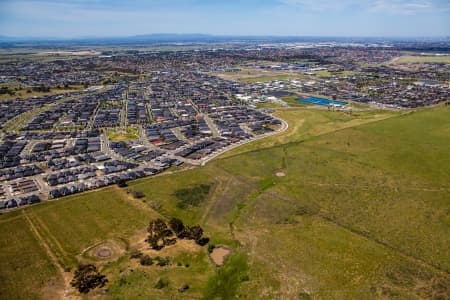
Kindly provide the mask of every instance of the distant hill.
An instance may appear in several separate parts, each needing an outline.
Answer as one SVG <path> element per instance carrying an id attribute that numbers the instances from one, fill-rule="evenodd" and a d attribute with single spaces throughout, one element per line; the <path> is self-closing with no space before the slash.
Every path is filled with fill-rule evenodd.
<path id="1" fill-rule="evenodd" d="M 0 48 L 25 48 L 23 47 L 44 48 L 49 49 L 54 48 L 84 46 L 109 46 L 113 45 L 118 46 L 140 46 L 160 44 L 191 43 L 225 43 L 229 42 L 248 43 L 297 43 L 301 42 L 308 43 L 360 43 L 369 45 L 378 44 L 396 45 L 403 49 L 426 51 L 431 51 L 450 52 L 447 37 L 433 38 L 394 38 L 372 37 L 331 37 L 309 36 L 248 36 L 226 35 L 214 35 L 194 33 L 190 34 L 157 33 L 155 34 L 150 34 L 116 37 L 96 37 L 92 36 L 71 38 L 51 37 L 17 37 L 0 35 Z"/>
<path id="2" fill-rule="evenodd" d="M 412 41 L 416 39 L 410 39 L 374 37 L 337 37 L 315 36 L 251 36 L 229 35 L 213 35 L 196 33 L 190 34 L 162 33 L 157 33 L 153 34 L 147 34 L 130 36 L 104 37 L 87 36 L 85 37 L 69 37 L 65 38 L 61 37 L 19 37 L 0 35 L 0 42 L 31 42 L 36 41 L 71 42 L 85 42 L 89 41 L 106 42 L 191 42 L 214 41 L 251 41 L 298 42 L 361 42 L 365 41 L 370 42 L 395 41 Z"/>

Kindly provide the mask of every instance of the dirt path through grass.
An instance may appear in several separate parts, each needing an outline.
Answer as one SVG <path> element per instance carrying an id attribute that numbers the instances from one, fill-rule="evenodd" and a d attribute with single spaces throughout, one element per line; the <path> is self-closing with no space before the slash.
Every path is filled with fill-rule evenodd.
<path id="1" fill-rule="evenodd" d="M 68 292 L 72 289 L 70 285 L 71 277 L 68 272 L 65 272 L 63 268 L 54 254 L 50 248 L 37 229 L 35 225 L 31 220 L 26 210 L 22 211 L 24 217 L 27 221 L 34 236 L 53 264 L 58 271 L 63 282 L 64 288 L 59 290 L 55 286 L 54 292 L 58 295 L 58 299 L 67 298 Z M 80 299 L 77 297 L 71 296 L 70 299 Z"/>
<path id="2" fill-rule="evenodd" d="M 225 178 L 219 177 L 218 182 L 216 186 L 212 192 L 209 203 L 208 204 L 205 208 L 203 213 L 200 219 L 200 224 L 205 224 L 209 216 L 211 211 L 215 206 L 220 196 L 224 194 L 228 188 L 230 184 L 232 179 L 230 178 Z"/>

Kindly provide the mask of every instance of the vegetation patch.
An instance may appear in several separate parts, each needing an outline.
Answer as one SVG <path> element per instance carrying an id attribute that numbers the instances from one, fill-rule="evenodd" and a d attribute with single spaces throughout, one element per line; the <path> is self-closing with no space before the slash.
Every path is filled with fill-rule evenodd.
<path id="1" fill-rule="evenodd" d="M 228 258 L 225 264 L 221 267 L 217 269 L 216 274 L 209 279 L 205 296 L 206 299 L 231 299 L 235 298 L 237 292 L 240 284 L 245 281 L 249 280 L 247 260 L 247 256 L 241 253 L 236 253 Z"/>
<path id="2" fill-rule="evenodd" d="M 272 177 L 271 177 L 263 179 L 259 182 L 259 186 L 260 190 L 264 191 L 270 188 L 275 185 L 274 181 Z"/>
<path id="3" fill-rule="evenodd" d="M 204 202 L 207 198 L 211 189 L 211 184 L 201 184 L 195 186 L 191 188 L 180 189 L 174 192 L 177 199 L 177 207 L 183 209 L 188 208 L 192 206 L 197 207 Z"/>
<path id="4" fill-rule="evenodd" d="M 36 86 L 23 86 L 19 84 L 10 84 L 6 85 L 0 85 L 0 100 L 5 100 L 19 98 L 27 98 L 34 97 L 45 96 L 68 93 L 72 92 L 79 91 L 85 88 L 84 86 L 80 85 L 68 85 L 68 84 L 56 86 L 46 86 L 42 85 Z"/>
<path id="5" fill-rule="evenodd" d="M 424 268 L 419 268 L 409 263 L 404 262 L 398 263 L 389 269 L 386 273 L 387 282 L 382 287 L 380 293 L 389 296 L 393 294 L 403 294 L 405 289 L 413 293 L 419 298 L 430 299 L 445 299 L 450 293 L 450 281 L 436 276 Z"/>

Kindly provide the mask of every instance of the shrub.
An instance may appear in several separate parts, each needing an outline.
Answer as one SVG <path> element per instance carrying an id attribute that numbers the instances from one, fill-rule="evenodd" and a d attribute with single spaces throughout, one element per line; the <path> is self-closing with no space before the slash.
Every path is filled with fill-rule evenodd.
<path id="1" fill-rule="evenodd" d="M 185 284 L 184 284 L 177 290 L 181 293 L 184 293 L 186 291 L 190 288 L 189 285 Z"/>
<path id="2" fill-rule="evenodd" d="M 151 258 L 147 255 L 140 257 L 140 264 L 144 266 L 149 266 L 153 264 L 153 262 L 152 258 Z"/>
<path id="3" fill-rule="evenodd" d="M 196 241 L 197 244 L 201 246 L 206 246 L 204 245 L 208 244 L 210 239 L 208 237 L 204 237 L 202 238 L 201 238 L 197 240 Z"/>
<path id="4" fill-rule="evenodd" d="M 157 289 L 161 289 L 167 287 L 169 284 L 168 280 L 161 278 L 160 278 L 155 285 L 156 290 Z"/>
<path id="5" fill-rule="evenodd" d="M 124 179 L 121 179 L 117 181 L 117 185 L 122 188 L 127 187 L 128 185 Z"/>
<path id="6" fill-rule="evenodd" d="M 137 259 L 141 258 L 143 254 L 138 250 L 133 251 L 130 255 L 130 259 Z"/>
<path id="7" fill-rule="evenodd" d="M 309 293 L 304 292 L 300 292 L 298 296 L 299 299 L 302 300 L 309 300 L 313 298 L 308 294 Z"/>
<path id="8" fill-rule="evenodd" d="M 140 191 L 134 191 L 133 193 L 133 197 L 137 199 L 141 199 L 141 198 L 145 197 L 144 193 Z"/>
<path id="9" fill-rule="evenodd" d="M 244 281 L 248 281 L 248 272 L 247 257 L 243 254 L 236 254 L 229 257 L 226 262 L 222 267 L 217 270 L 217 273 L 208 280 L 205 298 L 210 299 L 231 299 L 235 298 L 239 285 Z"/>
<path id="10" fill-rule="evenodd" d="M 158 256 L 158 257 L 155 258 L 155 259 L 157 266 L 158 266 L 162 267 L 167 265 L 171 262 L 170 261 L 168 257 L 164 258 L 162 258 Z"/>

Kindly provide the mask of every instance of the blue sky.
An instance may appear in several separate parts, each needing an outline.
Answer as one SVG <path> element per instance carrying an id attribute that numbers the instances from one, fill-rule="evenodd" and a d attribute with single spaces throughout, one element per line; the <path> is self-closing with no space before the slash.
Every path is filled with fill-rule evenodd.
<path id="1" fill-rule="evenodd" d="M 450 36 L 450 0 L 218 0 L 74 0 L 0 0 L 0 35 L 17 36 L 52 37 L 106 36 L 124 36 L 157 33 L 199 33 L 223 35 L 268 35 L 325 36 Z"/>

